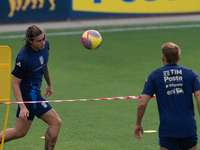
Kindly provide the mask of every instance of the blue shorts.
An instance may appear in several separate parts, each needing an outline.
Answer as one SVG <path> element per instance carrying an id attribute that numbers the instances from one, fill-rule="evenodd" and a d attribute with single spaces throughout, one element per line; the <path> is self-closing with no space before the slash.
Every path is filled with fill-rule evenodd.
<path id="1" fill-rule="evenodd" d="M 198 141 L 198 136 L 196 135 L 193 136 L 184 138 L 179 138 L 163 137 L 159 138 L 159 144 L 160 146 L 168 149 L 169 150 L 179 150 L 179 149 L 183 150 L 187 150 L 197 145 Z"/>
<path id="2" fill-rule="evenodd" d="M 53 107 L 47 102 L 42 102 L 44 103 L 26 103 L 25 105 L 29 111 L 29 117 L 27 119 L 29 120 L 33 120 L 36 115 L 38 118 L 39 118 Z M 20 108 L 18 104 L 17 114 L 16 112 L 16 117 L 18 117 L 19 119 Z M 36 100 L 40 101 L 46 101 L 46 99 L 44 99 L 42 96 Z"/>

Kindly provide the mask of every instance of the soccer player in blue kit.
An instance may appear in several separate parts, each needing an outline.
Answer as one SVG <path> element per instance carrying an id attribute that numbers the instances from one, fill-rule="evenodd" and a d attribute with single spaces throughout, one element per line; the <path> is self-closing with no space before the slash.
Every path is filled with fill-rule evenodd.
<path id="1" fill-rule="evenodd" d="M 178 61 L 180 60 L 180 48 L 175 44 L 170 42 L 166 43 L 162 46 L 162 59 L 164 66 L 152 72 L 148 77 L 143 89 L 142 96 L 137 108 L 137 116 L 136 123 L 134 131 L 134 135 L 139 141 L 142 137 L 140 131 L 143 135 L 142 117 L 143 118 L 148 102 L 153 95 L 156 94 L 157 103 L 159 114 L 160 121 L 159 130 L 159 140 L 160 150 L 196 150 L 198 138 L 197 133 L 197 129 L 194 110 L 193 97 L 193 92 L 197 102 L 197 107 L 200 114 L 200 82 L 197 74 L 193 71 L 188 68 L 178 65 Z"/>
<path id="2" fill-rule="evenodd" d="M 15 97 L 18 102 L 33 101 L 46 101 L 46 99 L 42 97 L 40 88 L 41 88 L 43 77 L 44 77 L 47 83 L 46 90 L 44 94 L 45 98 L 49 97 L 53 93 L 53 89 L 51 83 L 49 72 L 47 64 L 49 57 L 49 43 L 47 39 L 46 41 L 46 36 L 44 31 L 39 27 L 35 25 L 31 25 L 26 31 L 26 38 L 25 36 L 26 43 L 19 53 L 16 59 L 15 69 L 12 71 L 13 77 L 12 87 Z M 20 103 L 18 106 L 16 117 L 16 123 L 14 128 L 6 129 L 5 138 L 5 142 L 23 137 L 27 134 L 34 118 L 36 116 L 42 120 L 49 125 L 45 135 L 45 150 L 53 150 L 55 146 L 60 129 L 61 125 L 61 120 L 55 111 L 47 101 L 42 103 L 26 103 L 28 104 Z M 2 131 L 0 134 L 0 141 L 2 138 Z"/>

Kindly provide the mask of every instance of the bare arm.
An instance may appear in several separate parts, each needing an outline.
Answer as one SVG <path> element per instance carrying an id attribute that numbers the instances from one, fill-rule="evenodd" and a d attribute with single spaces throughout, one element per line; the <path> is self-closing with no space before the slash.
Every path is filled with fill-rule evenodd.
<path id="1" fill-rule="evenodd" d="M 20 85 L 21 79 L 17 78 L 18 77 L 13 76 L 12 86 L 13 92 L 15 97 L 18 102 L 23 102 L 22 96 L 21 94 Z M 21 110 L 19 116 L 20 119 L 27 120 L 28 115 L 29 117 L 29 112 L 25 105 L 23 104 L 25 103 L 20 103 L 22 104 L 19 104 Z"/>
<path id="2" fill-rule="evenodd" d="M 48 64 L 47 67 L 46 66 L 44 77 L 47 83 L 47 86 L 51 86 L 51 82 L 49 73 Z"/>
<path id="3" fill-rule="evenodd" d="M 46 91 L 45 91 L 44 95 L 46 98 L 50 96 L 53 92 L 53 89 L 51 83 L 49 72 L 48 65 L 45 70 L 45 72 L 44 77 L 47 83 Z"/>
<path id="4" fill-rule="evenodd" d="M 134 136 L 139 140 L 142 138 L 140 134 L 140 131 L 143 135 L 142 117 L 143 118 L 146 108 L 148 102 L 151 97 L 149 95 L 143 94 L 141 99 L 138 105 L 137 110 L 137 118 L 135 127 L 134 132 Z"/>
<path id="5" fill-rule="evenodd" d="M 195 92 L 194 93 L 195 97 L 197 101 L 197 105 L 199 113 L 200 115 L 200 90 Z"/>

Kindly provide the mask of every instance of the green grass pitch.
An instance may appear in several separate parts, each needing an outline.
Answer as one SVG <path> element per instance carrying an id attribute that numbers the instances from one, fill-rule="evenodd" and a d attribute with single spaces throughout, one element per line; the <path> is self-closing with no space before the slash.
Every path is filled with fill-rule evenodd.
<path id="1" fill-rule="evenodd" d="M 154 24 L 148 25 L 119 26 L 101 27 L 74 29 L 46 30 L 47 38 L 50 43 L 50 50 L 49 69 L 54 91 L 53 95 L 46 100 L 67 100 L 91 98 L 103 98 L 125 96 L 141 95 L 144 83 L 148 75 L 154 70 L 163 66 L 161 59 L 161 46 L 167 42 L 173 42 L 181 47 L 182 52 L 180 64 L 192 69 L 200 76 L 200 63 L 199 59 L 200 55 L 200 27 L 172 28 L 173 26 L 188 25 L 199 25 L 200 22 L 184 22 L 182 23 Z M 136 117 L 136 111 L 139 98 L 132 100 L 93 101 L 85 102 L 74 102 L 50 103 L 57 112 L 62 120 L 62 126 L 55 149 L 60 150 L 152 150 L 159 149 L 158 142 L 158 133 L 145 133 L 142 140 L 139 141 L 134 138 L 133 133 Z M 5 150 L 36 150 L 43 149 L 44 145 L 44 135 L 48 126 L 39 119 L 35 118 L 31 128 L 26 137 L 3 144 Z M 100 32 L 103 38 L 102 44 L 98 49 L 91 51 L 86 49 L 82 46 L 81 39 L 82 33 L 71 35 L 47 35 L 50 33 L 71 32 L 84 31 L 90 29 L 94 29 L 100 31 L 104 30 L 105 32 Z M 152 98 L 149 103 L 143 121 L 144 130 L 158 130 L 159 121 L 157 107 L 155 98 Z M 0 45 L 9 45 L 12 51 L 12 70 L 16 56 L 24 43 L 23 38 L 5 39 L 0 39 Z M 7 128 L 14 127 L 15 123 L 16 104 L 11 104 Z M 3 130 L 4 120 L 6 112 L 6 105 L 0 105 L 0 130 Z M 134 30 L 106 32 L 108 29 L 119 29 L 136 28 L 145 28 L 140 30 Z M 24 35 L 26 32 L 14 32 L 10 33 L 1 33 L 0 37 L 11 35 Z M 200 128 L 200 121 L 197 109 L 196 102 L 194 100 L 197 123 L 197 127 Z M 11 90 L 11 101 L 16 101 L 12 92 Z M 42 93 L 44 92 L 46 84 L 47 83 L 43 82 Z M 157 27 L 154 29 L 147 29 L 147 27 Z M 162 28 L 169 25 L 170 28 Z M 200 136 L 200 131 L 198 128 L 198 133 Z"/>

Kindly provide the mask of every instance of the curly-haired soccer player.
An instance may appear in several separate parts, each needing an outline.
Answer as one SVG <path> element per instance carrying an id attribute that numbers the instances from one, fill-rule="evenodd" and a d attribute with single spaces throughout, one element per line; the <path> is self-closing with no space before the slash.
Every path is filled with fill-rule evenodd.
<path id="1" fill-rule="evenodd" d="M 48 67 L 47 65 L 49 57 L 49 43 L 47 39 L 46 41 L 46 36 L 44 31 L 39 27 L 35 25 L 31 25 L 26 31 L 26 36 L 25 38 L 26 42 L 24 46 L 19 53 L 16 59 L 15 69 L 12 71 L 13 77 L 12 87 L 15 97 L 18 102 L 33 101 L 46 101 L 46 99 L 41 95 L 41 91 L 40 89 L 42 84 L 43 76 L 47 83 L 46 90 L 44 94 L 46 98 L 50 96 L 53 92 L 53 89 L 51 83 Z M 45 150 L 53 150 L 55 146 L 60 129 L 61 125 L 61 120 L 55 111 L 48 102 L 41 103 L 19 103 L 18 108 L 16 115 L 16 123 L 14 128 L 6 129 L 5 136 L 5 142 L 23 137 L 27 134 L 34 118 L 36 116 L 42 120 L 49 125 L 45 135 Z M 2 138 L 2 131 L 0 134 L 0 141 Z"/>

